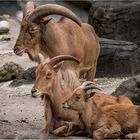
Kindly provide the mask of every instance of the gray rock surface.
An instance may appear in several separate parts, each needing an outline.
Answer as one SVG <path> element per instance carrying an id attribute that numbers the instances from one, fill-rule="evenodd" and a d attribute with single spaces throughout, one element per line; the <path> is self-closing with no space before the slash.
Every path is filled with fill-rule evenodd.
<path id="1" fill-rule="evenodd" d="M 117 96 L 120 95 L 125 95 L 129 97 L 134 104 L 140 104 L 140 75 L 136 76 L 135 76 L 123 82 L 122 83 L 122 84 L 115 90 L 116 91 L 111 94 Z"/>
<path id="2" fill-rule="evenodd" d="M 137 45 L 131 42 L 123 41 L 112 40 L 101 38 L 100 37 L 100 41 L 101 49 L 100 56 L 98 60 L 97 75 L 97 77 L 108 76 L 110 77 L 115 76 L 131 76 L 140 72 L 140 48 L 137 47 Z"/>
<path id="3" fill-rule="evenodd" d="M 86 10 L 89 10 L 93 2 L 93 0 L 85 0 L 81 1 L 67 0 L 62 0 L 64 1 L 74 5 L 78 7 L 82 8 Z"/>
<path id="4" fill-rule="evenodd" d="M 9 14 L 11 16 L 15 15 L 17 11 L 21 9 L 18 5 L 17 1 L 16 0 L 12 1 L 6 1 L 2 0 L 1 2 L 0 0 L 0 15 L 5 14 Z"/>
<path id="5" fill-rule="evenodd" d="M 18 75 L 22 73 L 24 71 L 22 67 L 13 62 L 9 62 L 5 64 L 1 67 L 0 68 L 0 82 L 11 80 L 12 80 L 18 77 Z"/>
<path id="6" fill-rule="evenodd" d="M 21 73 L 22 74 L 18 75 L 18 77 L 10 83 L 10 86 L 14 87 L 23 85 L 24 84 L 30 84 L 34 82 L 35 78 L 35 73 L 36 67 L 33 67 L 29 68 Z"/>
<path id="7" fill-rule="evenodd" d="M 91 0 L 93 1 L 93 5 L 96 5 L 101 7 L 114 8 L 119 7 L 123 5 L 124 7 L 124 5 L 128 5 L 140 3 L 140 1 L 138 0 L 114 0 L 116 1 L 110 0 Z"/>
<path id="8" fill-rule="evenodd" d="M 109 15 L 107 16 L 110 18 L 106 19 L 103 18 L 97 19 L 93 16 L 95 11 L 98 6 L 93 5 L 90 10 L 89 15 L 89 22 L 95 29 L 98 35 L 101 37 L 118 40 L 122 40 L 134 42 L 140 45 L 140 25 L 139 27 L 140 19 L 140 0 L 139 2 L 130 4 L 123 4 L 117 7 L 112 7 L 114 8 L 108 7 L 105 10 L 105 15 Z M 115 2 L 114 3 L 115 5 Z"/>

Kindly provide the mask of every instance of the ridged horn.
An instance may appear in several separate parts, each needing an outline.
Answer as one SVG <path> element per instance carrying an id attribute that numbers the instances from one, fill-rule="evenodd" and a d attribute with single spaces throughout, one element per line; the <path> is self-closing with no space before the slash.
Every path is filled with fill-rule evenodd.
<path id="1" fill-rule="evenodd" d="M 34 2 L 32 1 L 28 1 L 25 6 L 23 13 L 23 17 L 27 17 L 28 16 L 34 11 L 35 7 Z"/>
<path id="2" fill-rule="evenodd" d="M 87 86 L 82 89 L 86 92 L 85 93 L 89 90 L 92 89 L 102 90 L 100 89 L 99 88 L 94 86 L 95 85 L 89 85 L 91 86 Z"/>
<path id="3" fill-rule="evenodd" d="M 72 20 L 78 24 L 80 27 L 81 25 L 81 21 L 79 19 L 72 11 L 65 7 L 55 4 L 47 4 L 40 6 L 35 9 L 29 17 L 28 19 L 32 21 L 32 22 L 36 22 L 37 20 L 50 15 L 55 15 L 53 14 L 57 15 L 60 15 L 68 18 Z"/>
<path id="4" fill-rule="evenodd" d="M 81 89 L 82 87 L 83 89 L 89 85 L 93 85 L 94 83 L 91 81 L 86 81 L 81 85 Z"/>
<path id="5" fill-rule="evenodd" d="M 79 60 L 73 56 L 69 55 L 61 55 L 54 57 L 51 59 L 50 58 L 49 64 L 53 66 L 57 64 L 62 61 L 66 61 L 67 59 L 67 61 L 71 60 L 77 62 L 79 64 L 80 64 Z"/>

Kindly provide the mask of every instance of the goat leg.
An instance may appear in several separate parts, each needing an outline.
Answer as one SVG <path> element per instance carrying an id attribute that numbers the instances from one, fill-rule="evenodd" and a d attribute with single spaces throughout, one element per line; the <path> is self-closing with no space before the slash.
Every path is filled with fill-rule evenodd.
<path id="1" fill-rule="evenodd" d="M 120 137 L 122 133 L 121 132 L 121 128 L 119 124 L 114 120 L 110 121 L 108 121 L 108 122 L 98 129 L 94 131 L 93 132 L 93 138 L 98 139 L 113 138 L 120 138 Z"/>
<path id="2" fill-rule="evenodd" d="M 130 133 L 124 136 L 126 137 L 124 138 L 129 139 L 140 139 L 140 133 Z"/>
<path id="3" fill-rule="evenodd" d="M 62 136 L 62 134 L 66 132 L 68 128 L 68 126 L 66 125 L 62 125 L 64 126 L 60 126 L 60 127 L 55 129 L 55 130 L 52 131 L 52 135 L 53 134 L 57 136 Z"/>
<path id="4" fill-rule="evenodd" d="M 45 115 L 46 125 L 44 129 L 43 128 L 42 133 L 44 133 L 47 138 L 49 134 L 49 133 L 51 130 L 52 128 L 53 130 L 53 120 L 52 111 L 50 103 L 50 99 L 48 98 L 46 98 L 45 105 Z"/>
<path id="5" fill-rule="evenodd" d="M 53 131 L 52 130 L 52 134 L 59 136 L 65 136 L 63 137 L 70 136 L 78 133 L 76 132 L 79 132 L 80 128 L 79 124 L 78 124 L 74 122 L 65 122 L 64 125 L 58 128 Z"/>

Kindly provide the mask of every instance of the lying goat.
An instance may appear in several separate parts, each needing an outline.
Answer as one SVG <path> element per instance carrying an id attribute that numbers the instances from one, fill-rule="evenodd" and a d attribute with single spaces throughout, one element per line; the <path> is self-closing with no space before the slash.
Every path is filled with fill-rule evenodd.
<path id="1" fill-rule="evenodd" d="M 46 108 L 45 106 L 46 114 L 46 130 L 45 128 L 46 133 L 49 133 L 52 120 L 55 120 L 59 122 L 60 120 L 69 122 L 75 127 L 79 129 L 81 129 L 81 127 L 79 119 L 79 115 L 77 111 L 69 109 L 65 109 L 62 107 L 62 103 L 68 99 L 71 96 L 73 89 L 80 85 L 79 77 L 77 76 L 77 72 L 72 68 L 62 70 L 61 67 L 65 61 L 73 61 L 79 64 L 79 62 L 75 57 L 67 55 L 63 55 L 57 56 L 45 62 L 43 56 L 41 55 L 39 55 L 39 61 L 40 63 L 37 68 L 36 73 L 36 79 L 33 87 L 31 92 L 33 97 L 40 96 L 44 95 L 47 100 L 45 100 Z M 76 130 L 72 130 L 72 133 L 68 133 L 71 134 Z M 49 103 L 50 101 L 50 105 Z"/>
<path id="2" fill-rule="evenodd" d="M 140 109 L 139 107 L 133 105 L 131 101 L 126 97 L 124 96 L 114 97 L 110 95 L 105 95 L 102 93 L 99 94 L 104 96 L 98 96 L 98 93 L 95 94 L 95 92 L 91 94 L 85 94 L 85 90 L 93 88 L 93 86 L 89 86 L 83 87 L 85 86 L 81 86 L 74 90 L 74 91 L 71 98 L 66 101 L 63 107 L 70 108 L 68 109 L 73 109 L 79 112 L 80 118 L 83 123 L 84 124 L 86 129 L 89 136 L 95 138 L 118 138 L 123 134 L 125 135 L 129 133 L 132 132 L 132 133 L 137 132 L 140 125 L 138 117 L 139 117 Z M 135 135 L 131 134 L 131 138 L 133 136 Z M 130 134 L 128 136 L 130 138 Z M 134 118 L 133 119 L 133 120 L 130 119 Z M 124 103 L 123 101 L 124 98 Z"/>
<path id="3" fill-rule="evenodd" d="M 95 104 L 96 102 L 97 107 L 101 107 L 106 105 L 117 104 L 115 103 L 128 104 L 133 104 L 130 99 L 126 96 L 113 96 L 103 92 L 99 89 L 95 87 L 93 82 L 89 81 L 84 82 L 81 86 L 80 86 L 74 89 L 72 94 L 71 95 L 77 94 L 81 95 L 80 94 L 84 95 L 85 98 L 90 98 L 91 96 L 93 101 L 94 100 Z M 99 91 L 94 92 L 90 91 L 91 92 L 87 93 L 89 91 L 87 90 L 93 89 L 95 88 Z M 87 94 L 85 94 L 86 92 Z"/>

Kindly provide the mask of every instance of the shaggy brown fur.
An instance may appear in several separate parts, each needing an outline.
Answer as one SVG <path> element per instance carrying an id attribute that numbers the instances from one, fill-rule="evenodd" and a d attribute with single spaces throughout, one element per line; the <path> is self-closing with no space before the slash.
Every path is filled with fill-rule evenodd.
<path id="1" fill-rule="evenodd" d="M 83 90 L 80 87 L 75 90 L 74 91 L 71 98 L 70 98 L 66 101 L 67 105 L 67 107 L 64 103 L 64 107 L 77 110 L 79 113 L 81 117 L 80 117 L 84 124 L 87 131 L 87 133 L 90 137 L 102 139 L 105 138 L 118 138 L 122 136 L 120 135 L 125 135 L 131 133 L 137 132 L 139 128 L 140 124 L 139 117 L 140 109 L 138 106 L 134 106 L 130 100 L 125 96 L 121 96 L 115 97 L 110 95 L 106 95 L 102 93 L 97 93 L 92 97 L 90 97 L 94 94 L 85 94 Z M 131 137 L 135 135 L 130 135 Z M 123 101 L 124 98 L 124 103 Z"/>

